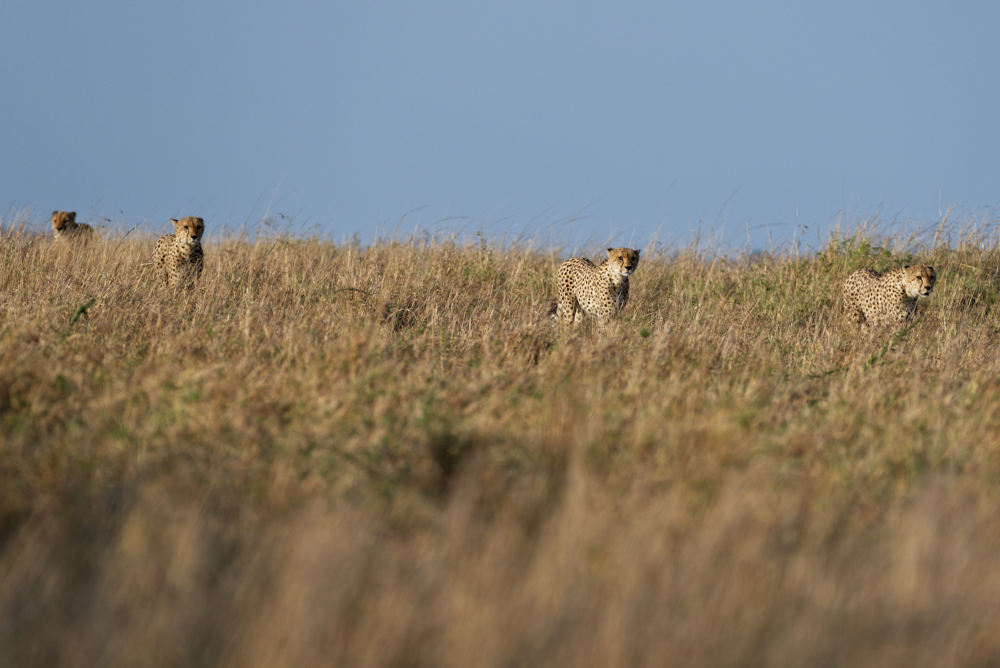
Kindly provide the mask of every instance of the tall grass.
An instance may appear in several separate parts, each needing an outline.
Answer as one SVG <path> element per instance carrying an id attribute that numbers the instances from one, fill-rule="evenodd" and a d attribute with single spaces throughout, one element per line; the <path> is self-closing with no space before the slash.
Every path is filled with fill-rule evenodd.
<path id="1" fill-rule="evenodd" d="M 990 665 L 1000 659 L 1000 361 L 994 351 L 1000 328 L 1000 246 L 983 230 L 939 230 L 927 240 L 879 237 L 877 230 L 832 237 L 819 252 L 727 257 L 690 249 L 644 250 L 625 314 L 606 331 L 559 333 L 545 316 L 560 256 L 520 246 L 433 239 L 338 245 L 314 239 L 224 240 L 206 245 L 206 269 L 197 290 L 173 292 L 157 285 L 151 266 L 152 239 L 109 236 L 85 251 L 5 228 L 0 248 L 0 665 L 483 665 Z M 850 329 L 839 314 L 839 285 L 851 270 L 918 261 L 935 265 L 940 280 L 911 327 L 895 333 Z"/>

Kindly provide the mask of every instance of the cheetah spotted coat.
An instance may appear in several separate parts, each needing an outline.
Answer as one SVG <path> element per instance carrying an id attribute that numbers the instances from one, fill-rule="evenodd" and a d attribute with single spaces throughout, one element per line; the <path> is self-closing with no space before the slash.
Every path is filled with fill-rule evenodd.
<path id="1" fill-rule="evenodd" d="M 170 287 L 185 286 L 190 287 L 201 275 L 204 262 L 201 240 L 204 230 L 204 220 L 199 217 L 186 217 L 179 220 L 172 219 L 175 229 L 175 235 L 165 235 L 158 240 L 154 252 L 154 261 L 157 272 L 162 282 Z"/>
<path id="2" fill-rule="evenodd" d="M 635 270 L 639 260 L 639 250 L 624 248 L 607 248 L 608 258 L 596 266 L 587 258 L 571 258 L 560 266 L 557 273 L 557 299 L 555 317 L 561 326 L 567 327 L 580 322 L 584 316 L 594 317 L 600 327 L 604 327 L 627 304 L 629 296 L 629 277 Z"/>
<path id="3" fill-rule="evenodd" d="M 915 312 L 917 300 L 929 296 L 935 284 L 936 276 L 933 266 L 913 265 L 893 269 L 881 274 L 869 269 L 860 269 L 851 274 L 844 283 L 843 298 L 848 318 L 853 324 L 884 325 L 899 325 L 911 320 Z"/>
<path id="4" fill-rule="evenodd" d="M 54 211 L 50 220 L 54 235 L 55 240 L 75 243 L 88 241 L 92 239 L 94 234 L 94 230 L 90 225 L 81 223 L 75 223 L 76 212 Z"/>

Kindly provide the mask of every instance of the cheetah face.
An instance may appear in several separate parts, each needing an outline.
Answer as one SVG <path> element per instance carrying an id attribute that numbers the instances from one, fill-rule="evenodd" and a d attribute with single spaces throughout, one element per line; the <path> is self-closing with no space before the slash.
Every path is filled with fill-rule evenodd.
<path id="1" fill-rule="evenodd" d="M 932 290 L 936 280 L 936 274 L 933 267 L 923 265 L 905 266 L 904 289 L 908 297 L 928 297 Z"/>
<path id="2" fill-rule="evenodd" d="M 183 243 L 192 246 L 199 243 L 204 231 L 204 220 L 200 217 L 187 217 L 180 219 L 171 219 L 175 229 L 175 237 Z"/>
<path id="3" fill-rule="evenodd" d="M 51 224 L 54 231 L 60 232 L 75 225 L 75 220 L 76 212 L 54 211 L 51 217 Z"/>
<path id="4" fill-rule="evenodd" d="M 609 262 L 621 275 L 626 277 L 631 275 L 635 270 L 638 264 L 640 251 L 638 250 L 623 247 L 621 248 L 608 248 L 607 251 L 609 258 Z"/>

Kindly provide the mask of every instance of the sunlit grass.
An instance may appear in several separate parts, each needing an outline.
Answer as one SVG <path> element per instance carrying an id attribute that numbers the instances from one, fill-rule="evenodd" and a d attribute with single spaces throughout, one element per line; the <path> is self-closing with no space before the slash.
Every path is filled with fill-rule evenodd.
<path id="1" fill-rule="evenodd" d="M 453 665 L 950 665 L 994 662 L 999 652 L 1000 570 L 993 566 L 1000 533 L 1000 363 L 993 352 L 1000 329 L 1000 247 L 984 229 L 942 229 L 926 238 L 880 237 L 876 230 L 832 238 L 817 252 L 719 256 L 696 248 L 644 249 L 625 313 L 605 333 L 588 326 L 564 336 L 546 316 L 561 255 L 520 246 L 428 238 L 362 245 L 286 238 L 208 242 L 203 280 L 195 291 L 173 293 L 157 285 L 150 265 L 153 238 L 108 235 L 85 253 L 18 230 L 0 236 L 0 664 Z M 881 269 L 909 262 L 933 264 L 939 283 L 906 330 L 871 333 L 846 326 L 839 310 L 840 283 L 858 266 Z"/>

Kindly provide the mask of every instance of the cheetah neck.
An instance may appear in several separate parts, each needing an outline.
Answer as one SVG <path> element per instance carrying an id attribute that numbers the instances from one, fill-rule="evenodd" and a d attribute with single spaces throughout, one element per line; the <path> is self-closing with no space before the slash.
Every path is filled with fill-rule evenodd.
<path id="1" fill-rule="evenodd" d="M 201 252 L 201 245 L 199 240 L 189 244 L 187 238 L 185 237 L 176 236 L 174 244 L 179 253 L 183 257 L 188 258 L 199 255 Z"/>
<path id="2" fill-rule="evenodd" d="M 601 265 L 604 274 L 610 285 L 616 287 L 620 287 L 628 282 L 628 275 L 624 275 L 619 271 L 617 271 L 606 259 Z"/>
<path id="3" fill-rule="evenodd" d="M 895 286 L 900 296 L 901 301 L 904 303 L 916 303 L 917 297 L 909 295 L 907 292 L 905 282 L 903 279 L 899 279 Z"/>

